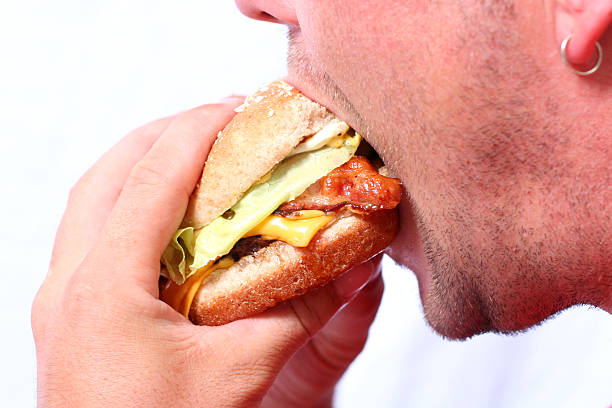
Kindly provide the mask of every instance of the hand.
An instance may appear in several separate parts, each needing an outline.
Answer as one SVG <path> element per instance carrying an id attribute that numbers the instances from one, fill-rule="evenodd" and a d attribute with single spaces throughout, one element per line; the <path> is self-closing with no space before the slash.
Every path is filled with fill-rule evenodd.
<path id="1" fill-rule="evenodd" d="M 367 264 L 361 265 L 336 280 L 335 285 L 358 284 L 369 277 L 372 279 L 366 286 L 293 356 L 282 369 L 263 401 L 262 407 L 331 407 L 334 387 L 350 364 L 362 350 L 366 342 L 369 328 L 373 321 L 381 301 L 384 286 L 380 270 L 380 256 Z M 317 302 L 311 294 L 304 297 L 293 299 L 291 303 Z"/>
<path id="2" fill-rule="evenodd" d="M 48 274 L 35 299 L 32 309 L 32 325 L 36 343 L 38 366 L 38 398 L 40 406 L 250 406 L 260 404 L 266 394 L 265 404 L 282 404 L 292 398 L 302 405 L 329 404 L 334 384 L 362 347 L 379 301 L 382 288 L 377 260 L 356 268 L 322 288 L 271 309 L 260 315 L 218 327 L 197 327 L 158 299 L 159 258 L 182 218 L 189 196 L 200 174 L 200 169 L 217 133 L 233 115 L 233 108 L 242 102 L 242 98 L 233 98 L 221 104 L 204 106 L 150 124 L 131 133 L 108 152 L 84 175 L 71 192 L 66 210 L 58 231 Z M 324 325 L 348 302 L 329 325 Z"/>

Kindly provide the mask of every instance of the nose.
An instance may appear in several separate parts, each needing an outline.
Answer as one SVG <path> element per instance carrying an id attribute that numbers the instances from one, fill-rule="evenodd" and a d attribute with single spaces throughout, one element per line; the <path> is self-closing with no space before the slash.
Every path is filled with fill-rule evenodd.
<path id="1" fill-rule="evenodd" d="M 237 6 L 242 13 L 248 17 L 253 19 L 281 24 L 298 26 L 299 25 L 295 10 L 291 4 L 291 0 L 235 0 Z"/>

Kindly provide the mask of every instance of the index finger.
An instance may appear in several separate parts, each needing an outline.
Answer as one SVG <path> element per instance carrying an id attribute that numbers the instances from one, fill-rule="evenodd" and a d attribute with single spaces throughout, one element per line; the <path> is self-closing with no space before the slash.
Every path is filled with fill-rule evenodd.
<path id="1" fill-rule="evenodd" d="M 106 278 L 116 282 L 130 278 L 153 294 L 157 294 L 157 282 L 161 255 L 182 220 L 189 197 L 201 173 L 204 161 L 218 133 L 234 115 L 233 109 L 242 102 L 243 97 L 235 97 L 222 104 L 208 105 L 177 115 L 148 152 L 133 168 L 109 217 L 98 246 L 91 253 L 99 261 L 106 262 Z"/>
<path id="2" fill-rule="evenodd" d="M 92 238 L 99 236 L 131 170 L 134 166 L 149 150 L 160 135 L 172 120 L 172 116 L 148 124 L 131 132 L 108 151 L 85 173 L 71 190 L 66 210 L 59 225 L 54 246 L 47 280 L 63 281 L 69 277 L 94 245 Z"/>

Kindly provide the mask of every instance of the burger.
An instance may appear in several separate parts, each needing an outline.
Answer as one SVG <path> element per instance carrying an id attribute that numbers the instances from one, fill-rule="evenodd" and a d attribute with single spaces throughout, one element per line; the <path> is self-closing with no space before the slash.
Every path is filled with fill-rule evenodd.
<path id="1" fill-rule="evenodd" d="M 399 180 L 388 176 L 382 162 L 371 147 L 343 121 L 284 81 L 276 81 L 260 89 L 236 109 L 236 115 L 218 135 L 204 166 L 201 179 L 191 196 L 184 219 L 163 254 L 160 281 L 160 298 L 195 323 L 203 325 L 220 325 L 259 313 L 281 302 L 326 284 L 338 275 L 378 254 L 391 243 L 398 230 L 397 206 L 403 193 Z"/>

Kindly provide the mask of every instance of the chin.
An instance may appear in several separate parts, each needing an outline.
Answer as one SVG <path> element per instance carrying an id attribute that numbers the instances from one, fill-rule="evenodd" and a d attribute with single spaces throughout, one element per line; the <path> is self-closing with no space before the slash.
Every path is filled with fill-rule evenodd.
<path id="1" fill-rule="evenodd" d="M 491 331 L 491 327 L 488 320 L 482 314 L 474 310 L 466 311 L 461 311 L 457 310 L 457 306 L 461 307 L 465 305 L 452 305 L 452 308 L 447 305 L 440 305 L 438 301 L 429 297 L 423 301 L 423 306 L 425 318 L 429 326 L 437 333 L 446 339 L 455 340 L 464 340 L 479 334 Z"/>
<path id="2" fill-rule="evenodd" d="M 454 270 L 445 270 L 441 272 L 433 271 L 432 288 L 423 299 L 424 314 L 429 325 L 439 334 L 449 339 L 465 339 L 486 332 L 492 332 L 502 334 L 517 334 L 537 325 L 575 304 L 549 294 L 543 290 L 539 292 L 522 291 L 515 282 L 499 282 L 496 289 L 483 287 L 477 282 L 464 278 L 463 274 Z"/>

